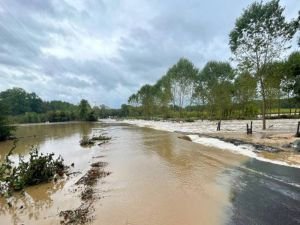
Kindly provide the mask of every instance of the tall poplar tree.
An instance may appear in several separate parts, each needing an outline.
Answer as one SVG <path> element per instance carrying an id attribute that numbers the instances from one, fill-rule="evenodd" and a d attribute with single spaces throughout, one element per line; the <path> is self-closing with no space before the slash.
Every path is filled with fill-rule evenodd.
<path id="1" fill-rule="evenodd" d="M 299 25 L 299 18 L 290 22 L 287 22 L 283 14 L 284 8 L 279 5 L 279 0 L 273 0 L 265 3 L 263 1 L 255 2 L 248 7 L 236 21 L 234 29 L 230 32 L 230 40 L 229 44 L 232 52 L 238 62 L 241 69 L 247 69 L 257 80 L 259 91 L 262 101 L 262 111 L 263 129 L 266 129 L 266 86 L 267 66 L 276 60 L 280 59 L 282 55 L 290 46 L 290 41 L 293 37 Z"/>

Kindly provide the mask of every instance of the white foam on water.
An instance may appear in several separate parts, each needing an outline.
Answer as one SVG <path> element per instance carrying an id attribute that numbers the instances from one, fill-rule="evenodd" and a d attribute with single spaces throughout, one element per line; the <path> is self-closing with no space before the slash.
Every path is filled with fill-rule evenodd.
<path id="1" fill-rule="evenodd" d="M 205 146 L 218 148 L 221 149 L 228 150 L 236 154 L 239 154 L 244 155 L 248 157 L 254 158 L 258 160 L 262 161 L 279 165 L 292 167 L 299 168 L 300 168 L 300 165 L 293 164 L 289 164 L 285 162 L 277 160 L 273 160 L 269 159 L 259 156 L 254 152 L 255 150 L 254 146 L 250 145 L 238 145 L 238 146 L 231 143 L 220 140 L 216 138 L 205 137 L 201 137 L 197 135 L 188 135 L 188 136 L 191 140 L 191 141 Z"/>
<path id="2" fill-rule="evenodd" d="M 170 132 L 174 132 L 176 131 L 180 132 L 193 133 L 215 133 L 217 125 L 216 121 L 202 120 L 204 121 L 198 120 L 191 123 L 183 122 L 161 121 L 132 119 L 122 120 L 123 121 L 109 120 L 111 122 L 118 122 L 134 125 L 140 127 L 148 127 L 153 129 L 166 131 Z M 238 145 L 238 146 L 228 142 L 226 142 L 216 138 L 200 137 L 197 135 L 188 135 L 193 142 L 208 146 L 226 150 L 262 161 L 279 165 L 291 167 L 300 168 L 300 165 L 294 164 L 290 164 L 286 162 L 277 160 L 273 160 L 262 157 L 256 154 L 254 146 L 250 145 Z M 268 121 L 268 130 L 272 131 L 272 130 L 289 131 L 289 132 L 293 131 L 295 124 L 299 122 L 295 119 L 277 119 L 275 120 Z M 249 122 L 248 120 L 229 120 L 227 121 L 222 121 L 221 129 L 223 133 L 230 132 L 235 132 L 240 131 L 245 129 L 245 124 Z M 254 130 L 259 130 L 261 126 L 261 120 L 253 120 L 253 126 Z M 99 120 L 103 122 L 109 121 L 104 119 L 105 120 Z"/>
<path id="3" fill-rule="evenodd" d="M 250 157 L 255 157 L 256 155 L 254 151 L 253 153 L 254 148 L 250 145 L 241 145 L 237 146 L 231 143 L 220 140 L 216 138 L 202 137 L 197 136 L 199 135 L 188 135 L 188 136 L 193 142 L 201 144 L 206 146 L 213 147 L 221 149 L 223 149 L 231 151 L 231 152 L 241 154 Z"/>
<path id="4" fill-rule="evenodd" d="M 176 131 L 194 133 L 215 133 L 216 131 L 218 121 L 202 120 L 197 120 L 193 122 L 182 122 L 166 121 L 160 120 L 162 121 L 147 120 L 131 119 L 128 119 L 117 122 L 121 122 L 134 125 L 141 127 L 149 127 L 154 129 L 168 131 L 172 132 Z M 296 124 L 298 124 L 299 119 L 275 119 L 273 120 L 268 120 L 267 125 L 268 131 L 293 132 L 296 128 Z M 245 131 L 246 124 L 251 122 L 248 120 L 225 120 L 221 122 L 221 131 L 226 133 L 227 132 L 236 132 Z M 261 130 L 262 123 L 261 120 L 253 120 L 253 127 L 254 131 Z M 104 122 L 106 120 L 100 120 Z"/>

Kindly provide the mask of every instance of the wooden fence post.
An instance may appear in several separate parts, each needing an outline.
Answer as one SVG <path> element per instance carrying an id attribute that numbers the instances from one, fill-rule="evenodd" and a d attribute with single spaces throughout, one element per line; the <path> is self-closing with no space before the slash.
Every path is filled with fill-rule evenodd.
<path id="1" fill-rule="evenodd" d="M 300 137 L 300 122 L 298 122 L 297 131 L 295 137 Z"/>
<path id="2" fill-rule="evenodd" d="M 249 126 L 247 122 L 246 126 L 246 129 L 247 135 L 252 134 L 252 127 L 253 123 L 251 120 L 250 127 Z"/>
<path id="3" fill-rule="evenodd" d="M 217 124 L 217 131 L 220 131 L 221 127 L 221 119 Z"/>

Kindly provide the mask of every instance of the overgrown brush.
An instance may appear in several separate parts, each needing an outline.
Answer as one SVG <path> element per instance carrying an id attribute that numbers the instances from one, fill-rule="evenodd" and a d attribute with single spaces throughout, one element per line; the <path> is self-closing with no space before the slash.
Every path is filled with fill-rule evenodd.
<path id="1" fill-rule="evenodd" d="M 81 140 L 80 141 L 80 145 L 84 147 L 94 146 L 93 145 L 97 142 L 95 141 L 100 141 L 102 142 L 97 145 L 100 145 L 106 143 L 110 140 L 111 140 L 111 137 L 109 137 L 104 135 L 100 135 L 98 136 L 94 136 L 91 138 L 90 138 L 87 136 L 83 136 Z"/>
<path id="2" fill-rule="evenodd" d="M 53 178 L 57 174 L 61 176 L 63 175 L 67 167 L 64 165 L 64 161 L 62 157 L 54 158 L 54 153 L 47 154 L 39 153 L 38 149 L 33 147 L 29 154 L 29 159 L 25 160 L 23 156 L 19 156 L 19 163 L 15 166 L 13 162 L 8 158 L 12 154 L 11 150 L 5 159 L 5 162 L 0 165 L 0 195 L 9 196 L 11 195 L 13 191 L 18 191 L 23 189 L 24 187 L 34 185 L 45 182 L 47 182 Z"/>
<path id="3" fill-rule="evenodd" d="M 80 141 L 80 145 L 83 146 L 91 146 L 95 144 L 95 141 L 91 139 L 87 136 L 83 136 L 81 140 Z"/>

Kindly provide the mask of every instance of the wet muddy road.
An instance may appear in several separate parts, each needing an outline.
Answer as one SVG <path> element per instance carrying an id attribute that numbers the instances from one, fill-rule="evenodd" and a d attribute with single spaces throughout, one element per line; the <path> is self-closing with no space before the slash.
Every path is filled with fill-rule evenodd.
<path id="1" fill-rule="evenodd" d="M 58 215 L 61 210 L 76 208 L 80 203 L 79 191 L 73 185 L 83 174 L 95 160 L 100 160 L 108 163 L 106 170 L 113 173 L 97 183 L 96 190 L 98 197 L 93 204 L 94 209 L 92 213 L 93 217 L 92 224 L 114 225 L 125 224 L 148 225 L 244 224 L 300 224 L 300 170 L 257 161 L 253 159 L 226 151 L 205 146 L 180 139 L 178 134 L 125 125 L 105 125 L 98 123 L 75 123 L 71 124 L 35 125 L 18 127 L 18 135 L 23 137 L 18 143 L 16 153 L 27 154 L 31 145 L 37 145 L 42 152 L 54 152 L 63 156 L 68 164 L 75 163 L 75 170 L 83 173 L 57 183 L 44 184 L 26 189 L 25 195 L 16 195 L 13 199 L 13 206 L 9 207 L 3 199 L 0 200 L 0 224 L 60 224 L 60 219 Z M 113 138 L 108 144 L 86 148 L 80 147 L 79 142 L 81 136 L 99 132 L 100 130 Z M 9 150 L 12 143 L 0 143 L 0 154 L 2 158 Z"/>

